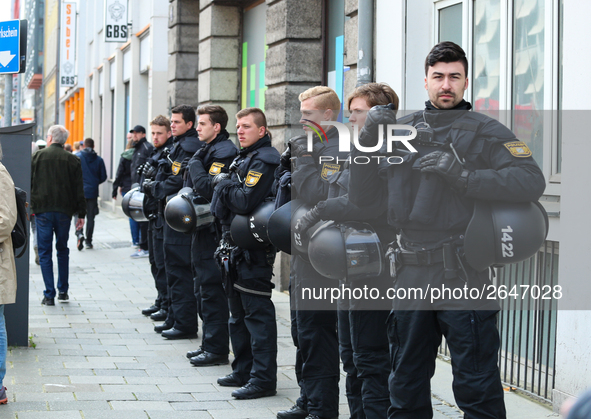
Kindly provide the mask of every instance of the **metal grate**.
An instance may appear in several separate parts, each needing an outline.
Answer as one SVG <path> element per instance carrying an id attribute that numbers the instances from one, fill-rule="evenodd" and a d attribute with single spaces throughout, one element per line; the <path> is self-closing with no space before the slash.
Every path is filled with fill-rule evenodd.
<path id="1" fill-rule="evenodd" d="M 546 295 L 549 299 L 540 298 L 549 290 L 553 291 L 558 282 L 559 242 L 547 241 L 537 254 L 527 260 L 497 269 L 495 282 L 497 286 L 505 285 L 508 291 L 515 289 L 515 294 L 499 301 L 501 306 L 498 322 L 501 344 L 499 355 L 499 365 L 502 381 L 509 386 L 514 387 L 546 402 L 550 402 L 555 383 L 556 316 L 557 301 L 551 293 Z M 440 347 L 439 352 L 442 357 L 449 358 L 450 354 L 445 340 Z"/>

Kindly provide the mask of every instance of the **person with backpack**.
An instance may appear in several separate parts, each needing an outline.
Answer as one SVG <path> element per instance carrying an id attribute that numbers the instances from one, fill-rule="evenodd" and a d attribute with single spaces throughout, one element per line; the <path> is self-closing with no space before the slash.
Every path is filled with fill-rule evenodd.
<path id="1" fill-rule="evenodd" d="M 55 306 L 54 299 L 56 295 L 53 270 L 52 253 L 53 236 L 55 233 L 58 264 L 58 300 L 66 302 L 69 298 L 68 294 L 69 284 L 69 250 L 67 244 L 72 215 L 77 214 L 78 220 L 75 227 L 79 231 L 84 225 L 84 218 L 86 214 L 86 203 L 83 186 L 82 168 L 80 158 L 64 150 L 63 146 L 69 135 L 68 129 L 60 125 L 55 125 L 49 128 L 47 136 L 47 147 L 34 154 L 32 160 L 31 183 L 31 203 L 32 211 L 36 216 L 38 240 L 38 248 L 41 270 L 45 285 L 44 296 L 42 304 L 50 306 Z"/>
<path id="2" fill-rule="evenodd" d="M 7 400 L 6 389 L 2 383 L 6 373 L 7 337 L 4 313 L 4 304 L 15 304 L 16 296 L 16 289 L 17 285 L 15 260 L 12 241 L 12 233 L 17 220 L 17 209 L 14 183 L 10 175 L 3 164 L 0 162 L 0 265 L 0 404 L 6 404 Z M 0 146 L 0 160 L 2 160 L 2 150 Z"/>

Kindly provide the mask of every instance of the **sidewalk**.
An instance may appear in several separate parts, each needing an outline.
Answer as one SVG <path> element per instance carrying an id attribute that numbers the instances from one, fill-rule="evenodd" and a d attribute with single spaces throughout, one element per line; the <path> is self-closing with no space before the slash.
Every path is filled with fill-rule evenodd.
<path id="1" fill-rule="evenodd" d="M 148 258 L 132 260 L 128 218 L 104 211 L 97 217 L 93 250 L 76 251 L 73 233 L 70 242 L 70 302 L 51 307 L 41 306 L 43 283 L 39 267 L 31 260 L 29 333 L 35 348 L 9 348 L 7 374 L 4 385 L 8 388 L 9 404 L 0 408 L 0 419 L 111 419 L 148 419 L 189 418 L 193 419 L 274 418 L 277 411 L 291 407 L 299 393 L 293 367 L 295 352 L 290 336 L 289 299 L 286 294 L 275 292 L 273 297 L 277 310 L 278 338 L 278 396 L 254 400 L 234 400 L 230 394 L 234 389 L 217 386 L 216 379 L 230 372 L 230 366 L 199 368 L 191 367 L 184 353 L 198 348 L 201 339 L 174 341 L 167 341 L 153 331 L 153 322 L 141 314 L 141 309 L 150 305 L 155 297 L 154 283 L 150 273 Z M 435 419 L 462 418 L 461 412 L 455 407 L 451 390 L 450 365 L 439 360 L 433 384 Z M 553 416 L 551 410 L 512 393 L 506 395 L 508 417 L 512 419 L 539 419 Z M 342 375 L 341 380 L 340 419 L 349 418 Z"/>

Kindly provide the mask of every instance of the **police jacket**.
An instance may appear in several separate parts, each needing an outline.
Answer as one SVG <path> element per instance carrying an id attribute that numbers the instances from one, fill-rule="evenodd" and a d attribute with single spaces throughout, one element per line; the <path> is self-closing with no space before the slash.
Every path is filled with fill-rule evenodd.
<path id="1" fill-rule="evenodd" d="M 229 138 L 229 133 L 224 129 L 214 140 L 200 148 L 189 161 L 187 169 L 188 173 L 187 179 L 184 185 L 192 187 L 194 191 L 210 202 L 213 194 L 213 189 L 211 185 L 211 179 L 216 175 L 223 172 L 228 174 L 228 168 L 239 152 L 236 146 Z"/>
<path id="2" fill-rule="evenodd" d="M 140 182 L 140 175 L 137 174 L 137 170 L 139 166 L 146 162 L 147 159 L 151 154 L 154 148 L 152 144 L 149 143 L 145 137 L 133 145 L 134 151 L 131 160 L 131 178 L 132 184 Z"/>
<path id="3" fill-rule="evenodd" d="M 542 172 L 531 156 L 531 152 L 525 144 L 518 140 L 510 130 L 496 120 L 477 112 L 468 112 L 471 108 L 470 103 L 463 101 L 452 110 L 438 110 L 428 100 L 425 110 L 414 113 L 399 120 L 399 124 L 417 125 L 426 122 L 433 130 L 431 141 L 411 141 L 418 152 L 405 154 L 401 164 L 389 164 L 380 174 L 385 183 L 381 183 L 377 165 L 374 160 L 369 165 L 355 164 L 351 166 L 349 199 L 363 209 L 385 185 L 388 191 L 387 211 L 389 224 L 402 230 L 403 237 L 426 237 L 425 235 L 446 237 L 452 234 L 464 232 L 472 216 L 474 200 L 500 200 L 512 202 L 536 201 L 544 192 L 545 182 Z M 437 175 L 423 176 L 420 170 L 420 157 L 437 150 L 450 150 L 450 143 L 461 159 L 465 160 L 464 168 L 468 170 L 467 188 L 464 193 L 457 192 Z M 365 155 L 355 149 L 352 156 Z M 384 147 L 381 154 L 388 155 Z"/>
<path id="4" fill-rule="evenodd" d="M 248 215 L 265 200 L 272 195 L 272 187 L 274 180 L 274 173 L 279 164 L 280 156 L 277 150 L 271 146 L 271 138 L 266 135 L 250 147 L 242 149 L 231 165 L 230 178 L 222 181 L 215 188 L 212 200 L 212 212 L 220 220 L 225 231 L 229 229 L 232 220 L 236 214 Z M 232 253 L 232 262 L 237 275 L 233 286 L 238 292 L 270 298 L 273 286 L 271 279 L 273 272 L 273 265 L 276 252 L 274 247 L 270 245 L 265 249 L 257 250 L 244 250 L 236 247 Z"/>
<path id="5" fill-rule="evenodd" d="M 163 211 L 166 201 L 157 199 L 152 196 L 146 195 L 144 199 L 144 213 L 158 216 L 152 219 L 152 226 L 161 231 L 164 222 L 163 217 Z M 165 143 L 158 148 L 154 147 L 150 155 L 145 163 L 157 168 L 158 168 L 160 164 L 164 165 L 168 165 L 171 163 L 165 158 L 166 152 L 164 151 L 172 149 L 173 143 L 173 137 L 171 136 Z M 147 178 L 142 174 L 140 177 L 140 184 L 142 188 L 142 192 L 147 192 L 143 190 L 143 183 Z M 158 238 L 162 238 L 162 234 L 158 234 Z"/>
<path id="6" fill-rule="evenodd" d="M 320 201 L 325 200 L 328 196 L 329 185 L 328 181 L 328 177 L 333 174 L 342 170 L 348 153 L 339 151 L 339 143 L 338 130 L 333 127 L 327 132 L 327 141 L 323 142 L 315 142 L 311 156 L 304 156 L 296 159 L 295 168 L 293 169 L 291 182 L 292 186 L 292 194 L 310 205 L 314 205 Z M 333 160 L 320 163 L 320 157 L 332 157 Z"/>
<path id="7" fill-rule="evenodd" d="M 147 194 L 163 202 L 175 195 L 183 187 L 183 177 L 181 171 L 181 167 L 182 161 L 191 156 L 203 145 L 199 140 L 195 129 L 191 128 L 185 134 L 175 137 L 168 158 L 160 158 L 158 161 L 158 170 L 154 181 L 150 185 L 150 190 Z M 183 233 L 178 232 L 165 226 L 164 231 L 164 242 L 177 245 L 190 245 L 191 237 Z"/>

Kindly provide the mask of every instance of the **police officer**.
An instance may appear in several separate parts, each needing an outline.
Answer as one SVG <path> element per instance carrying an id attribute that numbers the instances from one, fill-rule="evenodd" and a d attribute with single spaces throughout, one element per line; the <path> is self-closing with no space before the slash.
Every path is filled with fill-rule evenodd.
<path id="1" fill-rule="evenodd" d="M 382 300 L 340 298 L 338 302 L 338 331 L 340 355 L 346 374 L 346 391 L 351 419 L 385 419 L 390 404 L 388 389 L 389 351 L 386 326 L 386 322 L 389 312 L 388 301 Z M 370 223 L 378 235 L 382 243 L 388 243 L 396 239 L 396 230 L 387 225 L 379 198 L 385 196 L 385 190 L 372 201 L 375 205 L 371 208 L 360 209 L 349 201 L 347 195 L 349 173 L 348 162 L 345 169 L 328 177 L 330 199 L 320 202 L 297 222 L 295 230 L 302 235 L 312 226 L 321 220 L 350 221 L 364 221 Z M 398 97 L 389 85 L 380 83 L 369 83 L 356 88 L 347 99 L 350 114 L 349 121 L 358 127 L 363 127 L 367 112 L 372 106 L 394 104 L 394 109 L 398 108 Z M 385 271 L 379 276 L 368 276 L 352 282 L 341 281 L 341 287 L 379 289 L 384 293 L 389 286 L 389 272 Z"/>
<path id="2" fill-rule="evenodd" d="M 136 125 L 130 132 L 132 135 L 133 145 L 134 151 L 132 156 L 130 168 L 131 172 L 131 181 L 132 185 L 140 182 L 141 170 L 138 174 L 138 168 L 144 164 L 149 156 L 152 154 L 154 148 L 152 144 L 147 141 L 145 128 L 140 125 Z M 129 257 L 135 258 L 148 257 L 148 222 L 139 222 L 140 236 L 139 249 Z M 159 307 L 153 305 L 146 309 L 142 310 L 142 314 L 149 315 L 159 310 Z"/>
<path id="3" fill-rule="evenodd" d="M 277 332 L 275 308 L 271 299 L 273 285 L 271 281 L 276 250 L 272 245 L 256 250 L 248 250 L 233 246 L 229 231 L 230 224 L 236 214 L 248 215 L 269 197 L 274 180 L 274 172 L 279 164 L 279 153 L 272 146 L 264 113 L 259 108 L 246 108 L 237 113 L 237 133 L 241 148 L 240 152 L 229 168 L 230 173 L 219 173 L 212 182 L 215 188 L 212 200 L 213 213 L 222 223 L 222 240 L 217 255 L 232 247 L 230 262 L 233 267 L 233 275 L 225 275 L 225 285 L 229 298 L 230 318 L 229 323 L 231 340 L 235 358 L 232 364 L 232 373 L 217 380 L 219 385 L 242 387 L 232 392 L 232 396 L 239 399 L 251 399 L 275 395 L 277 375 Z"/>
<path id="4" fill-rule="evenodd" d="M 162 336 L 168 339 L 184 339 L 195 338 L 198 329 L 197 316 L 197 303 L 193 291 L 194 286 L 191 265 L 191 236 L 175 231 L 164 222 L 164 245 L 165 267 L 170 295 L 170 308 L 175 322 L 167 322 L 161 327 L 155 328 L 156 331 L 161 330 Z M 172 109 L 171 124 L 171 131 L 174 136 L 173 145 L 168 156 L 159 160 L 158 170 L 154 180 L 144 182 L 143 189 L 146 194 L 160 200 L 165 200 L 169 197 L 174 196 L 183 186 L 183 171 L 182 162 L 188 157 L 192 156 L 202 145 L 194 127 L 195 119 L 195 111 L 190 105 L 180 105 Z"/>
<path id="5" fill-rule="evenodd" d="M 310 263 L 303 256 L 292 256 L 290 281 L 292 336 L 296 349 L 296 374 L 300 390 L 300 395 L 292 409 L 278 412 L 277 417 L 281 419 L 320 418 L 338 418 L 339 392 L 338 384 L 340 371 L 339 362 L 339 345 L 337 333 L 337 310 L 326 301 L 321 301 L 319 307 L 301 299 L 301 289 L 306 288 L 322 288 L 338 286 L 338 282 L 324 277 L 316 272 Z M 347 156 L 347 152 L 340 152 L 338 131 L 335 127 L 319 125 L 323 121 L 336 121 L 341 107 L 337 94 L 330 87 L 318 86 L 307 90 L 299 95 L 302 124 L 306 132 L 321 126 L 326 134 L 326 138 L 314 137 L 313 150 L 308 150 L 306 136 L 293 138 L 289 143 L 289 152 L 295 161 L 292 176 L 292 194 L 310 206 L 328 198 L 329 185 L 328 179 L 330 175 L 341 171 Z M 320 162 L 320 157 L 331 158 L 335 160 Z"/>
<path id="6" fill-rule="evenodd" d="M 221 273 L 214 260 L 213 256 L 220 239 L 221 227 L 218 220 L 207 227 L 196 230 L 192 236 L 191 254 L 195 280 L 195 293 L 200 302 L 203 335 L 201 348 L 187 353 L 191 363 L 196 366 L 206 366 L 228 364 L 229 336 L 228 324 L 229 314 L 228 303 L 222 282 Z M 205 143 L 188 162 L 186 186 L 191 186 L 196 193 L 210 202 L 213 194 L 211 181 L 215 175 L 228 172 L 228 168 L 238 153 L 238 149 L 230 139 L 226 128 L 228 116 L 224 108 L 214 105 L 206 105 L 197 109 L 198 116 L 197 131 L 201 142 Z"/>
<path id="7" fill-rule="evenodd" d="M 463 236 L 472 214 L 475 200 L 500 200 L 514 202 L 536 201 L 545 189 L 544 177 L 526 144 L 517 140 L 512 132 L 497 121 L 478 113 L 468 112 L 472 106 L 462 98 L 469 82 L 466 77 L 468 65 L 464 51 L 453 42 L 441 42 L 432 49 L 425 61 L 425 86 L 429 97 L 424 110 L 403 118 L 397 122 L 414 126 L 418 134 L 408 147 L 399 142 L 391 153 L 401 158 L 400 164 L 389 165 L 384 175 L 388 191 L 388 223 L 401 230 L 400 249 L 393 249 L 398 268 L 395 288 L 397 292 L 413 287 L 424 290 L 428 288 L 473 289 L 490 284 L 488 269 L 479 273 L 466 263 L 462 250 Z M 388 334 L 391 347 L 392 367 L 389 383 L 391 405 L 389 418 L 432 418 L 430 379 L 434 373 L 437 350 L 443 334 L 451 352 L 455 400 L 468 418 L 506 418 L 498 365 L 499 336 L 496 324 L 497 302 L 476 298 L 476 294 L 467 293 L 474 298 L 446 298 L 422 301 L 418 299 L 395 300 L 388 321 Z M 382 187 L 375 161 L 367 165 L 351 165 L 349 197 L 351 201 L 363 209 Z M 368 114 L 366 123 L 360 134 L 359 143 L 364 146 L 375 145 L 379 124 L 393 124 L 397 120 L 389 109 L 373 108 Z M 352 155 L 365 155 L 355 149 Z"/>
<path id="8" fill-rule="evenodd" d="M 165 223 L 163 213 L 164 202 L 148 196 L 144 203 L 144 212 L 149 214 L 148 231 L 149 259 L 157 293 L 157 298 L 154 305 L 160 309 L 151 314 L 150 319 L 157 321 L 165 321 L 169 314 L 170 301 L 165 268 L 163 241 L 163 227 Z M 141 173 L 140 181 L 142 185 L 145 180 L 152 180 L 156 174 L 160 159 L 165 160 L 166 150 L 172 149 L 173 141 L 169 119 L 162 115 L 158 115 L 150 124 L 154 149 L 149 158 L 138 169 Z M 169 323 L 173 327 L 172 314 Z"/>

